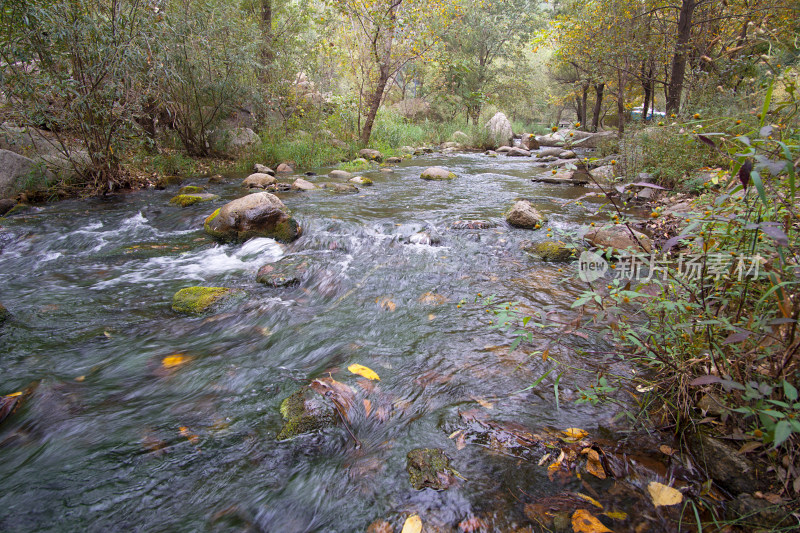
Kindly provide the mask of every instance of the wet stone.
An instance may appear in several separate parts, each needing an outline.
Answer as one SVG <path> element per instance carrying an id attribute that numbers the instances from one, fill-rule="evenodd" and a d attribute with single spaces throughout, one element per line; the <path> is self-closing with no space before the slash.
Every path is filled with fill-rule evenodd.
<path id="1" fill-rule="evenodd" d="M 259 269 L 256 280 L 258 282 L 275 288 L 288 287 L 298 285 L 307 273 L 310 265 L 308 258 L 287 257 L 282 259 L 275 263 L 266 264 Z"/>
<path id="2" fill-rule="evenodd" d="M 277 436 L 277 440 L 287 440 L 303 434 L 317 431 L 335 425 L 334 407 L 309 387 L 304 387 L 283 400 L 280 406 L 280 412 L 284 420 L 283 426 Z"/>
<path id="3" fill-rule="evenodd" d="M 407 455 L 407 469 L 411 485 L 416 489 L 431 488 L 435 490 L 445 490 L 455 483 L 457 472 L 450 467 L 450 458 L 440 449 L 427 449 L 419 448 L 410 451 Z"/>

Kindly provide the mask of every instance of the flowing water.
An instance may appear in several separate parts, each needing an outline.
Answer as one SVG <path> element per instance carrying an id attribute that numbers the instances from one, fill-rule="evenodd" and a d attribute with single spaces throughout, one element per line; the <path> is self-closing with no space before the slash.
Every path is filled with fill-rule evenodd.
<path id="1" fill-rule="evenodd" d="M 501 217 L 517 197 L 529 198 L 550 217 L 549 226 L 561 233 L 598 218 L 573 201 L 587 189 L 532 183 L 529 178 L 540 171 L 529 158 L 489 158 L 480 154 L 437 155 L 407 160 L 392 173 L 366 172 L 376 183 L 357 194 L 332 194 L 326 191 L 279 194 L 303 226 L 305 235 L 288 246 L 264 238 L 220 246 L 202 233 L 202 221 L 216 207 L 243 194 L 238 175 L 207 188 L 223 199 L 182 209 L 168 204 L 176 190 L 134 192 L 101 199 L 61 201 L 6 219 L 0 232 L 0 299 L 14 316 L 0 330 L 0 396 L 37 385 L 21 408 L 0 427 L 0 530 L 5 531 L 297 531 L 363 531 L 371 521 L 419 512 L 425 520 L 453 526 L 472 514 L 488 517 L 503 531 L 527 524 L 519 497 L 554 492 L 542 467 L 474 444 L 458 449 L 450 435 L 460 427 L 459 412 L 480 408 L 496 421 L 512 421 L 531 429 L 579 427 L 595 432 L 615 415 L 609 408 L 573 404 L 575 387 L 588 385 L 592 377 L 568 372 L 560 379 L 558 409 L 554 393 L 555 371 L 533 390 L 518 393 L 554 365 L 526 354 L 546 341 L 509 353 L 511 336 L 490 327 L 491 316 L 475 295 L 496 295 L 497 301 L 518 301 L 523 309 L 549 306 L 569 317 L 569 306 L 584 288 L 573 265 L 538 263 L 520 249 L 524 240 L 545 240 L 545 233 L 509 228 Z M 360 448 L 342 426 L 280 443 L 274 439 L 282 424 L 279 402 L 313 378 L 330 376 L 353 387 L 372 406 L 373 416 L 354 416 L 349 423 Z M 465 480 L 446 491 L 413 490 L 405 470 L 407 451 L 420 447 L 442 447 Z M 247 291 L 247 299 L 209 316 L 189 317 L 171 311 L 173 293 L 191 285 L 238 287 Z M 314 259 L 309 278 L 295 288 L 274 289 L 254 282 L 258 267 L 292 255 Z M 557 351 L 564 362 L 590 368 L 601 362 L 576 353 L 593 345 L 577 336 L 566 340 L 574 349 Z M 460 175 L 452 182 L 420 181 L 420 171 L 432 165 L 443 165 Z M 381 376 L 372 388 L 346 369 L 352 362 L 368 366 Z M 496 221 L 493 229 L 455 230 L 450 225 L 459 218 Z M 425 229 L 442 239 L 438 246 L 407 243 L 409 235 Z M 189 362 L 174 368 L 163 368 L 163 357 L 181 353 Z M 206 185 L 205 179 L 184 182 Z"/>

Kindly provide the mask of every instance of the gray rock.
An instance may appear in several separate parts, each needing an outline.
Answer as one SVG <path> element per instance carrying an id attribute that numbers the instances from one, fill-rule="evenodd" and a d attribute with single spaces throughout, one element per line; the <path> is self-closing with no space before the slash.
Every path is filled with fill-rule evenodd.
<path id="1" fill-rule="evenodd" d="M 350 146 L 346 143 L 338 139 L 335 139 L 335 138 L 330 140 L 331 145 L 339 149 L 344 150 L 348 150 Z"/>
<path id="2" fill-rule="evenodd" d="M 390 157 L 386 159 L 386 163 L 391 164 L 397 164 L 402 162 L 402 158 L 398 157 Z"/>
<path id="3" fill-rule="evenodd" d="M 498 153 L 495 151 L 491 150 L 487 150 L 484 154 L 489 157 L 494 158 L 498 157 Z"/>
<path id="4" fill-rule="evenodd" d="M 756 479 L 757 471 L 754 463 L 735 449 L 719 440 L 699 432 L 689 439 L 689 444 L 700 465 L 704 467 L 709 476 L 722 487 L 734 494 L 738 494 L 755 490 L 766 488 L 766 482 Z"/>
<path id="5" fill-rule="evenodd" d="M 489 135 L 494 142 L 496 146 L 508 145 L 512 144 L 513 138 L 513 133 L 511 124 L 507 117 L 501 112 L 497 112 L 486 124 L 485 126 L 488 131 Z"/>
<path id="6" fill-rule="evenodd" d="M 469 140 L 469 136 L 465 133 L 460 131 L 457 131 L 452 134 L 451 139 L 456 142 L 461 143 L 463 144 Z"/>
<path id="7" fill-rule="evenodd" d="M 615 165 L 605 165 L 596 168 L 590 171 L 591 176 L 600 184 L 608 184 L 613 181 L 616 175 L 615 169 Z"/>
<path id="8" fill-rule="evenodd" d="M 366 160 L 370 161 L 383 162 L 383 155 L 380 151 L 372 149 L 365 148 L 360 150 L 358 155 Z"/>
<path id="9" fill-rule="evenodd" d="M 369 178 L 368 178 L 361 176 L 356 176 L 347 181 L 359 185 L 369 186 L 373 185 L 373 181 Z"/>
<path id="10" fill-rule="evenodd" d="M 328 427 L 334 426 L 336 421 L 335 408 L 330 402 L 307 386 L 284 399 L 280 406 L 280 410 L 285 422 L 277 436 L 277 440 L 287 440 L 306 433 L 315 432 Z"/>
<path id="11" fill-rule="evenodd" d="M 545 148 L 536 153 L 537 157 L 542 158 L 553 156 L 554 157 L 559 157 L 564 150 L 557 148 Z"/>
<path id="12" fill-rule="evenodd" d="M 276 174 L 274 170 L 269 167 L 265 165 L 259 164 L 258 163 L 254 165 L 254 172 L 256 173 L 267 174 L 273 176 Z"/>
<path id="13" fill-rule="evenodd" d="M 436 490 L 444 490 L 455 484 L 458 473 L 450 467 L 450 458 L 440 449 L 425 449 L 419 448 L 410 451 L 407 455 L 407 470 L 411 484 L 417 491 L 427 487 Z"/>
<path id="14" fill-rule="evenodd" d="M 263 189 L 277 182 L 277 180 L 274 176 L 267 173 L 254 173 L 249 176 L 242 181 L 242 186 L 248 188 L 261 188 Z"/>
<path id="15" fill-rule="evenodd" d="M 294 170 L 293 166 L 287 163 L 282 163 L 280 164 L 279 164 L 276 170 L 277 173 L 289 173 L 294 172 Z"/>
<path id="16" fill-rule="evenodd" d="M 531 152 L 522 148 L 515 147 L 506 152 L 507 157 L 531 157 Z"/>
<path id="17" fill-rule="evenodd" d="M 40 185 L 47 182 L 46 172 L 42 166 L 31 159 L 7 150 L 0 149 L 0 195 L 10 195 L 20 190 L 35 188 Z"/>
<path id="18" fill-rule="evenodd" d="M 559 158 L 564 159 L 572 159 L 576 158 L 576 154 L 574 151 L 570 150 L 563 150 L 558 156 Z"/>
<path id="19" fill-rule="evenodd" d="M 499 154 L 501 153 L 505 153 L 509 152 L 512 148 L 511 146 L 504 145 L 497 148 L 496 148 L 495 152 Z"/>
<path id="20" fill-rule="evenodd" d="M 521 146 L 528 150 L 537 150 L 541 147 L 539 143 L 536 139 L 536 136 L 533 134 L 526 134 L 521 135 Z"/>
<path id="21" fill-rule="evenodd" d="M 297 178 L 292 184 L 293 189 L 306 191 L 318 189 L 319 187 L 310 182 L 306 180 L 301 178 Z"/>
<path id="22" fill-rule="evenodd" d="M 430 167 L 423 171 L 420 177 L 424 180 L 434 181 L 449 180 L 455 179 L 457 175 L 441 167 Z"/>
<path id="23" fill-rule="evenodd" d="M 0 199 L 0 216 L 4 216 L 8 212 L 16 206 L 17 202 L 12 199 Z"/>
<path id="24" fill-rule="evenodd" d="M 752 531 L 780 530 L 797 529 L 798 525 L 797 518 L 792 516 L 790 508 L 782 504 L 774 505 L 763 499 L 758 499 L 751 494 L 743 493 L 727 505 L 725 511 L 726 517 L 738 525 Z"/>
<path id="25" fill-rule="evenodd" d="M 224 130 L 220 130 L 213 132 L 210 136 L 210 140 L 224 149 L 240 149 L 255 144 L 261 143 L 261 139 L 252 129 L 244 127 L 245 128 L 235 128 Z"/>
<path id="26" fill-rule="evenodd" d="M 651 253 L 652 247 L 652 242 L 648 236 L 638 231 L 631 229 L 621 223 L 608 228 L 596 229 L 585 234 L 584 238 L 592 245 L 599 248 L 611 248 L 614 252 L 630 251 Z"/>
<path id="27" fill-rule="evenodd" d="M 348 180 L 352 178 L 352 174 L 346 171 L 340 170 L 334 170 L 329 173 L 329 177 L 333 179 L 337 179 Z"/>
<path id="28" fill-rule="evenodd" d="M 536 225 L 543 226 L 547 221 L 546 217 L 533 207 L 530 201 L 526 200 L 517 200 L 506 216 L 506 221 L 513 226 L 526 229 L 536 229 Z"/>
<path id="29" fill-rule="evenodd" d="M 222 241 L 243 241 L 253 237 L 270 237 L 282 242 L 289 242 L 299 237 L 302 233 L 302 229 L 282 202 L 275 196 L 266 192 L 261 192 L 248 195 L 233 201 L 218 209 L 205 220 L 204 227 L 205 231 L 212 236 Z"/>

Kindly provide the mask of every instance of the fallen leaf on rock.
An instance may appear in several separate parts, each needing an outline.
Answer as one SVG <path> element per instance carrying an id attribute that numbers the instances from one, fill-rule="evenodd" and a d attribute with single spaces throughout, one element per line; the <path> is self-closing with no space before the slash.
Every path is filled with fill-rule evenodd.
<path id="1" fill-rule="evenodd" d="M 678 490 L 663 484 L 656 482 L 650 482 L 648 486 L 648 491 L 655 507 L 675 505 L 681 503 L 683 500 L 683 494 Z"/>
<path id="2" fill-rule="evenodd" d="M 659 448 L 660 451 L 666 455 L 671 456 L 675 453 L 674 449 L 670 447 L 665 445 L 661 445 Z"/>
<path id="3" fill-rule="evenodd" d="M 309 386 L 320 395 L 330 399 L 334 404 L 339 412 L 346 420 L 350 421 L 349 411 L 352 406 L 355 399 L 355 394 L 352 388 L 347 385 L 337 381 L 330 377 L 314 379 Z"/>
<path id="4" fill-rule="evenodd" d="M 428 320 L 431 321 L 433 321 L 436 317 L 437 316 L 433 314 L 429 314 L 428 316 Z"/>
<path id="5" fill-rule="evenodd" d="M 407 518 L 402 529 L 402 533 L 421 533 L 422 529 L 422 522 L 419 516 L 415 514 Z"/>
<path id="6" fill-rule="evenodd" d="M 744 444 L 739 450 L 739 454 L 745 454 L 751 452 L 755 450 L 763 445 L 763 443 L 759 441 L 751 441 Z"/>
<path id="7" fill-rule="evenodd" d="M 364 398 L 363 403 L 365 410 L 365 414 L 368 418 L 369 417 L 372 407 L 372 405 L 369 399 L 365 399 Z"/>
<path id="8" fill-rule="evenodd" d="M 193 444 L 197 444 L 199 441 L 199 437 L 196 435 L 191 433 L 188 427 L 180 427 L 179 430 L 180 434 Z"/>
<path id="9" fill-rule="evenodd" d="M 387 297 L 377 298 L 376 302 L 382 309 L 387 310 L 393 312 L 395 311 L 397 306 L 392 300 Z"/>
<path id="10" fill-rule="evenodd" d="M 457 450 L 462 450 L 466 445 L 465 434 L 463 433 L 461 434 L 460 434 L 456 440 L 456 446 Z"/>
<path id="11" fill-rule="evenodd" d="M 584 448 L 580 453 L 587 455 L 587 461 L 586 468 L 589 473 L 600 479 L 606 479 L 607 475 L 600 459 L 599 453 L 595 450 L 591 448 Z"/>
<path id="12" fill-rule="evenodd" d="M 585 510 L 579 509 L 572 516 L 572 525 L 574 533 L 612 533 L 612 531 L 605 526 L 595 517 Z"/>
<path id="13" fill-rule="evenodd" d="M 483 407 L 487 409 L 493 409 L 495 405 L 483 399 L 477 397 L 471 396 L 471 399 L 479 404 Z"/>
<path id="14" fill-rule="evenodd" d="M 371 369 L 365 366 L 358 364 L 353 364 L 347 367 L 351 373 L 356 374 L 371 380 L 376 380 L 380 381 L 378 374 Z"/>
<path id="15" fill-rule="evenodd" d="M 181 355 L 183 354 L 175 354 L 165 357 L 162 361 L 162 366 L 168 369 L 177 367 L 191 361 L 192 357 Z"/>
<path id="16" fill-rule="evenodd" d="M 562 432 L 568 439 L 572 439 L 577 440 L 581 439 L 587 436 L 589 434 L 585 430 L 577 428 L 568 428 Z"/>

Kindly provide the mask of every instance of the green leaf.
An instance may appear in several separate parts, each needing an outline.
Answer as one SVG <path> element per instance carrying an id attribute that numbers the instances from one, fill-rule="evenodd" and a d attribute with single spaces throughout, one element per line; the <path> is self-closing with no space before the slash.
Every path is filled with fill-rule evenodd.
<path id="1" fill-rule="evenodd" d="M 554 383 L 554 392 L 556 408 L 558 410 L 560 410 L 559 397 L 559 382 L 564 372 L 562 371 L 557 377 Z"/>
<path id="2" fill-rule="evenodd" d="M 774 85 L 774 78 L 772 78 L 768 89 L 766 93 L 762 109 L 760 121 L 760 128 L 764 126 L 767 114 L 770 108 Z"/>
<path id="3" fill-rule="evenodd" d="M 775 428 L 773 443 L 775 448 L 779 447 L 783 442 L 787 440 L 792 433 L 793 429 L 790 423 L 786 421 L 779 421 Z"/>
<path id="4" fill-rule="evenodd" d="M 786 399 L 793 402 L 797 400 L 798 396 L 798 392 L 796 388 L 792 384 L 785 380 L 783 382 L 784 391 L 784 395 Z"/>
<path id="5" fill-rule="evenodd" d="M 516 393 L 522 392 L 525 391 L 536 388 L 553 370 L 554 369 L 550 369 L 536 380 L 529 386 L 525 388 L 515 392 Z"/>
<path id="6" fill-rule="evenodd" d="M 752 180 L 765 207 L 769 208 L 770 206 L 767 199 L 763 182 L 760 175 L 757 171 L 751 171 L 750 175 Z"/>

